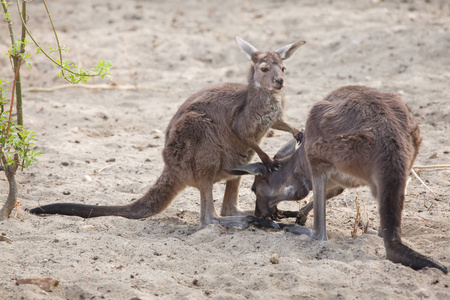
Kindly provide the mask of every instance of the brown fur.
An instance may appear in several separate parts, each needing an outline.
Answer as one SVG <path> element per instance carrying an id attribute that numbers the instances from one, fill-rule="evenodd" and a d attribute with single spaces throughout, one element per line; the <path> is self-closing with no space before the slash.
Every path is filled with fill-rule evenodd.
<path id="1" fill-rule="evenodd" d="M 404 193 L 407 177 L 418 152 L 421 142 L 419 127 L 412 117 L 409 110 L 398 95 L 380 92 L 374 89 L 358 86 L 349 86 L 338 89 L 313 106 L 308 117 L 302 145 L 294 152 L 295 143 L 291 143 L 282 149 L 283 157 L 281 167 L 277 172 L 270 174 L 259 165 L 252 165 L 234 169 L 233 174 L 256 174 L 253 189 L 257 195 L 256 216 L 263 217 L 270 216 L 277 203 L 283 200 L 298 200 L 304 198 L 312 187 L 314 195 L 314 226 L 313 230 L 297 225 L 289 226 L 288 230 L 295 233 L 308 235 L 319 240 L 326 240 L 325 200 L 341 193 L 346 188 L 352 188 L 360 186 L 369 186 L 374 197 L 378 199 L 380 218 L 380 233 L 384 240 L 388 260 L 418 269 L 425 267 L 435 267 L 447 273 L 447 268 L 418 253 L 404 245 L 401 240 L 401 215 L 405 197 Z M 312 208 L 310 204 L 303 212 L 307 214 Z"/>
<path id="2" fill-rule="evenodd" d="M 145 218 L 159 213 L 166 209 L 177 194 L 187 186 L 199 188 L 201 198 L 200 227 L 212 223 L 217 223 L 227 226 L 245 226 L 254 218 L 245 215 L 238 209 L 238 193 L 240 178 L 226 173 L 224 169 L 230 169 L 249 162 L 256 152 L 269 170 L 275 170 L 278 165 L 258 146 L 261 140 L 270 128 L 289 131 L 300 140 L 301 134 L 298 130 L 284 122 L 282 109 L 284 100 L 283 90 L 284 84 L 284 64 L 282 59 L 288 59 L 304 42 L 298 42 L 279 49 L 275 52 L 260 52 L 248 43 L 237 37 L 238 44 L 252 60 L 248 85 L 228 83 L 200 90 L 187 99 L 180 107 L 167 126 L 165 144 L 162 154 L 165 165 L 161 176 L 145 195 L 133 203 L 123 206 L 102 206 L 84 205 L 68 203 L 47 205 L 30 210 L 31 213 L 60 214 L 75 215 L 83 217 L 93 217 L 111 215 L 118 215 L 129 218 Z M 213 183 L 227 179 L 226 189 L 221 212 L 222 217 L 217 216 L 213 201 Z"/>

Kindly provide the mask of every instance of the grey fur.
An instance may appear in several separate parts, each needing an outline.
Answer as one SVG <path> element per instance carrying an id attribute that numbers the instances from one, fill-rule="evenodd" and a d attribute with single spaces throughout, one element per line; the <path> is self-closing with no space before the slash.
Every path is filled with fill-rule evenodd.
<path id="1" fill-rule="evenodd" d="M 414 251 L 401 242 L 401 217 L 405 196 L 404 192 L 408 174 L 417 155 L 421 143 L 420 130 L 406 106 L 397 95 L 380 92 L 374 89 L 358 86 L 347 86 L 336 90 L 314 105 L 307 119 L 303 142 L 294 153 L 292 147 L 285 147 L 284 158 L 279 170 L 273 173 L 266 172 L 261 165 L 252 164 L 250 168 L 244 166 L 236 169 L 240 173 L 255 174 L 254 170 L 258 170 L 262 175 L 256 176 L 253 188 L 257 196 L 256 217 L 266 217 L 272 214 L 277 203 L 284 200 L 298 200 L 304 198 L 312 188 L 313 194 L 314 225 L 312 229 L 297 225 L 288 226 L 286 230 L 298 234 L 305 234 L 318 240 L 326 240 L 326 200 L 343 192 L 345 188 L 352 188 L 360 186 L 369 186 L 374 197 L 378 200 L 380 217 L 380 232 L 384 239 L 387 259 L 417 269 L 428 267 L 438 268 L 447 274 L 446 267 Z M 302 213 L 306 215 L 312 208 L 310 204 Z"/>

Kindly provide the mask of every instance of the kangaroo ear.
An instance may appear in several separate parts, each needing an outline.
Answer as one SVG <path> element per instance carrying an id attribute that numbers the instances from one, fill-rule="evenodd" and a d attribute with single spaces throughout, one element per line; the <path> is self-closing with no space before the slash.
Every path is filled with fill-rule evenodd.
<path id="1" fill-rule="evenodd" d="M 297 41 L 297 42 L 287 45 L 284 46 L 276 50 L 275 53 L 277 53 L 280 57 L 282 60 L 286 60 L 290 58 L 298 49 L 306 43 L 305 41 Z"/>
<path id="2" fill-rule="evenodd" d="M 292 139 L 287 143 L 278 151 L 274 157 L 274 160 L 279 160 L 287 157 L 291 155 L 295 152 L 297 143 L 297 141 L 296 139 Z"/>
<path id="3" fill-rule="evenodd" d="M 267 169 L 265 165 L 262 163 L 254 163 L 246 165 L 240 167 L 234 168 L 230 170 L 226 170 L 227 173 L 234 175 L 240 175 L 238 176 L 245 175 L 249 175 L 262 176 Z"/>
<path id="4" fill-rule="evenodd" d="M 238 36 L 236 34 L 235 39 L 238 45 L 247 55 L 250 60 L 252 60 L 252 55 L 258 52 L 258 51 L 255 47 Z"/>

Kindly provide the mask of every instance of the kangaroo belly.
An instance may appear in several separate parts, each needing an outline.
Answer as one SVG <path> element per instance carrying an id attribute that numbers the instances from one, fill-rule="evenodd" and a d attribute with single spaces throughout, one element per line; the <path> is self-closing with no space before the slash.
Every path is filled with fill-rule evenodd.
<path id="1" fill-rule="evenodd" d="M 335 169 L 329 172 L 329 182 L 327 183 L 327 187 L 331 187 L 340 186 L 346 188 L 356 188 L 362 186 L 366 186 L 370 183 L 363 179 L 347 173 L 345 173 L 339 170 Z"/>

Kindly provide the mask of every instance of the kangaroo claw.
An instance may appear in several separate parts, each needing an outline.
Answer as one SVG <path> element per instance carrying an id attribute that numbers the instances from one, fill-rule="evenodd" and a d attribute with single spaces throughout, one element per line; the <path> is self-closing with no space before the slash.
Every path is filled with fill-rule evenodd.
<path id="1" fill-rule="evenodd" d="M 250 224 L 258 227 L 265 228 L 280 229 L 280 225 L 279 227 L 278 224 L 273 221 L 269 219 L 261 218 L 256 218 L 250 222 Z"/>
<path id="2" fill-rule="evenodd" d="M 273 207 L 269 209 L 269 216 L 272 220 L 279 221 L 280 219 L 289 218 L 294 218 L 298 216 L 299 212 L 297 211 L 288 211 L 280 210 L 275 206 L 273 206 Z"/>
<path id="3" fill-rule="evenodd" d="M 301 143 L 303 139 L 303 132 L 298 132 L 298 133 L 294 135 L 294 137 L 297 141 L 298 144 L 302 144 Z"/>
<path id="4" fill-rule="evenodd" d="M 267 169 L 269 173 L 273 173 L 272 172 L 277 170 L 281 167 L 281 163 L 278 161 L 274 161 L 268 164 L 266 164 Z"/>

